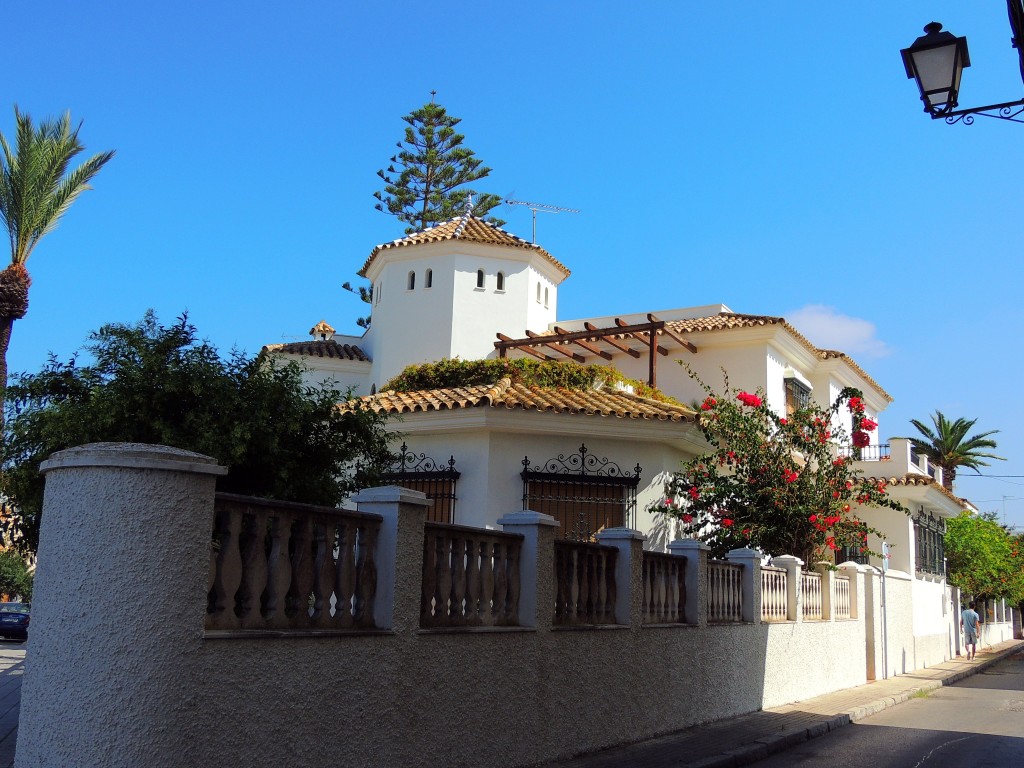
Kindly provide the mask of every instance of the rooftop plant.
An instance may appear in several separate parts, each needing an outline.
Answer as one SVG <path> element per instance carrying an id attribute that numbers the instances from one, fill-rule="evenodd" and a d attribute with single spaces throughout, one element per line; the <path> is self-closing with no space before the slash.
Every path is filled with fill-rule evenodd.
<path id="1" fill-rule="evenodd" d="M 619 384 L 630 386 L 635 394 L 647 398 L 677 405 L 682 403 L 645 383 L 627 377 L 612 366 L 584 365 L 573 362 L 547 361 L 528 359 L 465 360 L 456 359 L 444 359 L 440 361 L 407 367 L 400 374 L 384 384 L 382 390 L 410 391 L 490 385 L 506 377 L 517 383 L 529 386 L 586 390 Z"/>

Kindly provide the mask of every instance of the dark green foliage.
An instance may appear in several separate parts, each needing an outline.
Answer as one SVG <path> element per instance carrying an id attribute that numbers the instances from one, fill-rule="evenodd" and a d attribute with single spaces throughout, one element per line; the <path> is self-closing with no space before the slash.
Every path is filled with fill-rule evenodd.
<path id="1" fill-rule="evenodd" d="M 993 599 L 1006 598 L 1013 603 L 1024 601 L 1024 563 L 1021 556 L 1022 536 L 1013 537 L 999 522 L 995 514 L 985 512 L 975 516 L 965 510 L 958 517 L 948 520 L 944 541 L 949 583 L 959 588 L 965 595 L 980 599 Z"/>
<path id="2" fill-rule="evenodd" d="M 409 391 L 494 384 L 506 376 L 514 382 L 528 386 L 555 387 L 582 390 L 591 389 L 601 383 L 612 385 L 619 383 L 631 386 L 636 394 L 647 398 L 680 405 L 675 399 L 644 383 L 628 378 L 610 366 L 591 366 L 570 362 L 545 361 L 522 358 L 518 359 L 475 360 L 444 359 L 436 362 L 407 367 L 400 374 L 383 385 L 382 390 Z"/>
<path id="3" fill-rule="evenodd" d="M 138 325 L 109 324 L 92 334 L 85 349 L 94 362 L 81 366 L 75 357 L 65 364 L 53 358 L 40 373 L 16 376 L 8 390 L 3 490 L 19 511 L 9 526 L 10 538 L 26 549 L 35 550 L 43 486 L 37 466 L 53 452 L 84 443 L 106 441 L 163 444 L 211 455 L 230 469 L 218 482 L 218 490 L 286 500 L 335 505 L 354 489 L 372 484 L 378 471 L 389 463 L 383 417 L 366 410 L 336 408 L 348 395 L 328 387 L 305 387 L 297 364 L 279 365 L 260 357 L 251 359 L 234 352 L 225 361 L 208 342 L 197 340 L 196 329 L 183 317 L 165 328 L 150 311 Z"/>
<path id="4" fill-rule="evenodd" d="M 498 195 L 477 193 L 464 186 L 489 176 L 490 169 L 482 165 L 471 150 L 461 145 L 465 137 L 454 130 L 462 119 L 448 115 L 444 107 L 431 102 L 401 118 L 407 123 L 402 141 L 397 143 L 399 152 L 390 159 L 390 165 L 376 174 L 385 182 L 385 189 L 373 194 L 377 200 L 376 209 L 395 216 L 407 225 L 404 233 L 411 234 L 463 214 L 471 194 L 473 216 L 483 217 L 503 201 Z M 500 226 L 503 221 L 489 217 L 490 222 Z"/>
<path id="5" fill-rule="evenodd" d="M 33 575 L 29 570 L 22 555 L 13 549 L 0 550 L 0 593 L 7 595 L 10 600 L 17 598 L 24 602 L 31 602 L 33 583 Z"/>

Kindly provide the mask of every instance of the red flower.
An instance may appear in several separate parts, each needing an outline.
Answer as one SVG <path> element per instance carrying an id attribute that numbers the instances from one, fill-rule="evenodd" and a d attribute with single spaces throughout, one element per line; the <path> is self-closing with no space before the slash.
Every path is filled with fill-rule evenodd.
<path id="1" fill-rule="evenodd" d="M 849 504 L 845 504 L 843 507 L 843 511 L 845 512 L 849 512 L 850 510 L 850 506 Z"/>
<path id="2" fill-rule="evenodd" d="M 865 417 L 860 420 L 860 429 L 868 432 L 873 431 L 877 428 L 878 424 L 875 420 Z"/>
<path id="3" fill-rule="evenodd" d="M 726 527 L 731 527 L 734 523 L 733 519 L 729 518 L 723 518 L 722 521 L 722 525 Z"/>
<path id="4" fill-rule="evenodd" d="M 849 407 L 851 411 L 856 413 L 863 412 L 864 406 L 863 399 L 859 397 L 851 397 L 848 402 Z"/>
<path id="5" fill-rule="evenodd" d="M 684 523 L 688 523 L 686 524 L 692 523 L 693 519 L 693 516 L 689 514 L 684 514 L 682 517 Z"/>
<path id="6" fill-rule="evenodd" d="M 762 400 L 759 396 L 744 392 L 742 392 L 737 395 L 737 399 L 746 406 L 753 407 L 758 407 L 762 404 Z"/>
<path id="7" fill-rule="evenodd" d="M 711 397 L 707 397 L 701 405 L 701 409 L 705 411 L 711 410 L 717 403 L 715 399 Z"/>
<path id="8" fill-rule="evenodd" d="M 795 482 L 799 476 L 797 472 L 792 470 L 784 470 L 783 476 L 787 484 Z"/>
<path id="9" fill-rule="evenodd" d="M 870 443 L 870 436 L 865 432 L 857 430 L 852 434 L 852 441 L 855 447 L 862 448 L 868 446 Z"/>
<path id="10" fill-rule="evenodd" d="M 666 498 L 663 502 L 663 506 L 667 507 L 671 507 L 673 503 L 673 499 L 671 498 Z"/>
<path id="11" fill-rule="evenodd" d="M 781 418 L 780 417 L 779 422 L 781 425 L 785 425 L 788 423 L 786 418 Z"/>
<path id="12" fill-rule="evenodd" d="M 845 463 L 845 458 L 841 457 L 836 459 L 832 462 L 833 466 L 838 467 L 843 466 Z"/>
<path id="13" fill-rule="evenodd" d="M 688 491 L 691 498 L 695 500 L 699 499 L 700 493 L 696 487 L 690 487 Z"/>
<path id="14" fill-rule="evenodd" d="M 812 514 L 809 518 L 808 517 L 809 522 L 814 523 L 817 521 L 817 515 Z"/>
<path id="15" fill-rule="evenodd" d="M 747 528 L 744 528 L 742 532 L 745 536 L 749 536 L 751 532 L 751 529 Z"/>
<path id="16" fill-rule="evenodd" d="M 841 495 L 838 491 L 833 491 L 832 495 L 833 499 L 838 499 L 842 496 Z"/>
<path id="17" fill-rule="evenodd" d="M 838 549 L 834 537 L 828 537 L 825 543 L 830 549 L 834 551 Z"/>

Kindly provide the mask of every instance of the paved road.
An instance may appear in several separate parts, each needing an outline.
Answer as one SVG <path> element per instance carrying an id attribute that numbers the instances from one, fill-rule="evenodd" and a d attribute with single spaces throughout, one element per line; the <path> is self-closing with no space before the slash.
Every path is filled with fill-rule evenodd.
<path id="1" fill-rule="evenodd" d="M 24 672 L 25 645 L 0 639 L 0 768 L 13 768 L 19 715 L 22 677 Z"/>
<path id="2" fill-rule="evenodd" d="M 834 768 L 838 765 L 848 768 L 993 768 L 1024 766 L 1024 652 L 1020 652 L 975 675 L 950 686 L 930 691 L 899 706 L 878 713 L 859 722 L 756 763 L 759 768 Z"/>

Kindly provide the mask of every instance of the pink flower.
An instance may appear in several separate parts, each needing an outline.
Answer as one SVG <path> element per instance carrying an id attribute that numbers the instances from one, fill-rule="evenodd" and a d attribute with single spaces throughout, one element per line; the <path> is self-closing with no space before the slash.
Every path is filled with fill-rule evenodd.
<path id="1" fill-rule="evenodd" d="M 759 396 L 744 392 L 742 392 L 737 395 L 737 399 L 746 406 L 753 407 L 758 407 L 762 404 L 762 400 Z"/>

